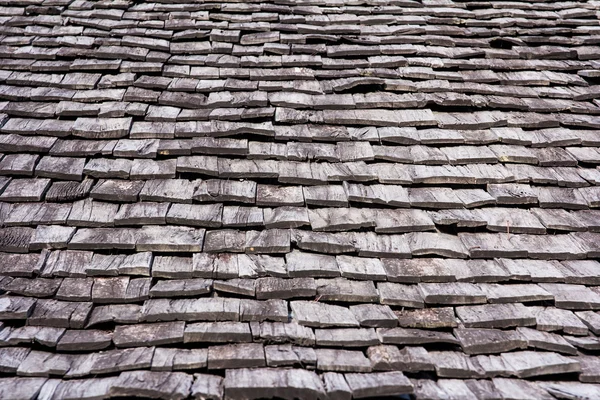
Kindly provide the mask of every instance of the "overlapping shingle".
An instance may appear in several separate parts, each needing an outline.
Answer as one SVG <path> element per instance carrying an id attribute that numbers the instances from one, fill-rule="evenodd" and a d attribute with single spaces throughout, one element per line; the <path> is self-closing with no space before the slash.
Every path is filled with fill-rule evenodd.
<path id="1" fill-rule="evenodd" d="M 597 4 L 587 1 L 572 3 L 353 2 L 223 3 L 49 2 L 7 0 L 0 9 L 0 224 L 0 398 L 99 398 L 141 396 L 157 398 L 321 398 L 342 399 L 408 395 L 414 398 L 597 398 L 600 373 L 594 356 L 600 347 L 599 231 L 600 165 Z"/>

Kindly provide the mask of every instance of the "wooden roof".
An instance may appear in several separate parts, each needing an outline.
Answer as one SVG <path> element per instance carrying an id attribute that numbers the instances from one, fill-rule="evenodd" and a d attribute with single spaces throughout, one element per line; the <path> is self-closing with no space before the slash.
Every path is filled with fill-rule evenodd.
<path id="1" fill-rule="evenodd" d="M 264 398 L 342 400 L 396 396 L 405 399 L 600 399 L 600 388 L 600 43 L 599 4 L 594 1 L 366 0 L 239 1 L 181 0 L 0 0 L 0 398 L 57 400 L 138 397 L 169 399 L 255 399 Z"/>

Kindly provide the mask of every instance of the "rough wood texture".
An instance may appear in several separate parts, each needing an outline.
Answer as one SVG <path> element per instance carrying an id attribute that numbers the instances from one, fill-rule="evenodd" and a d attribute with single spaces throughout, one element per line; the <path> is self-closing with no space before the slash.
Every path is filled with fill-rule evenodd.
<path id="1" fill-rule="evenodd" d="M 392 1 L 127 1 L 4 0 L 0 14 L 0 399 L 93 399 L 138 397 L 184 399 L 358 399 L 362 398 L 505 399 L 599 398 L 600 302 L 600 16 L 598 2 L 459 2 L 454 0 Z"/>

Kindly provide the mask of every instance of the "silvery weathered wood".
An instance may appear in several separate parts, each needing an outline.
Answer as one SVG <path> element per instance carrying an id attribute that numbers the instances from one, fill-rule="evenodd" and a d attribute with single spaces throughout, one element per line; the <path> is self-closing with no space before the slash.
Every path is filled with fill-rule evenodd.
<path id="1" fill-rule="evenodd" d="M 105 377 L 103 378 L 94 378 L 70 380 L 48 380 L 40 392 L 40 396 L 48 395 L 52 394 L 53 398 L 62 399 L 73 397 L 84 399 L 100 398 L 108 396 L 110 389 L 118 377 Z"/>
<path id="2" fill-rule="evenodd" d="M 88 161 L 83 169 L 83 173 L 94 178 L 112 178 L 127 179 L 129 178 L 132 165 L 132 161 L 127 159 L 119 159 L 95 158 Z"/>
<path id="3" fill-rule="evenodd" d="M 35 254 L 31 253 L 27 254 L 22 254 L 0 253 L 0 274 L 7 276 L 14 276 L 31 277 L 34 273 L 39 274 L 46 260 L 47 252 L 42 251 L 42 254 Z"/>
<path id="4" fill-rule="evenodd" d="M 378 185 L 380 184 L 370 185 L 354 184 L 346 182 L 343 182 L 343 186 L 349 201 L 378 204 L 391 205 L 397 207 L 409 207 L 409 202 L 407 190 L 400 186 L 394 185 Z"/>
<path id="5" fill-rule="evenodd" d="M 424 330 L 418 329 L 394 328 L 388 328 L 386 329 L 378 329 L 377 333 L 382 343 L 386 344 L 409 345 L 413 345 L 433 343 L 440 343 L 459 344 L 458 340 L 450 333 Z"/>
<path id="6" fill-rule="evenodd" d="M 7 154 L 0 162 L 0 174 L 5 175 L 32 176 L 37 163 L 39 160 L 39 156 L 31 154 Z"/>
<path id="7" fill-rule="evenodd" d="M 370 281 L 356 281 L 343 278 L 337 278 L 333 279 L 316 279 L 317 291 L 317 299 L 325 301 L 352 302 L 375 302 L 379 299 L 374 284 Z"/>
<path id="8" fill-rule="evenodd" d="M 223 382 L 225 395 L 234 398 L 267 398 L 271 397 L 292 398 L 303 398 L 309 400 L 315 400 L 325 396 L 325 390 L 321 381 L 316 373 L 302 369 L 247 369 L 243 368 L 241 369 L 228 369 Z"/>
<path id="9" fill-rule="evenodd" d="M 453 379 L 441 379 L 437 381 L 426 379 L 414 379 L 412 382 L 414 387 L 415 395 L 419 398 L 432 398 L 439 399 L 456 394 L 466 397 L 471 397 L 475 394 L 469 390 L 463 380 Z M 477 380 L 473 379 L 468 382 L 481 382 Z M 446 384 L 445 382 L 450 382 L 450 384 Z"/>
<path id="10" fill-rule="evenodd" d="M 235 321 L 239 320 L 240 310 L 240 303 L 239 299 L 229 298 L 200 298 L 196 299 L 150 299 L 145 302 L 141 312 L 141 319 L 148 322 L 181 320 L 190 321 L 220 321 L 224 320 Z"/>
<path id="11" fill-rule="evenodd" d="M 325 304 L 317 302 L 299 301 L 291 301 L 290 306 L 294 317 L 302 325 L 313 327 L 357 327 L 359 323 L 351 311 L 344 307 Z"/>
<path id="12" fill-rule="evenodd" d="M 31 298 L 16 296 L 4 296 L 0 301 L 0 317 L 2 320 L 23 319 L 27 319 L 32 312 L 36 303 L 35 299 Z"/>
<path id="13" fill-rule="evenodd" d="M 515 205 L 519 204 L 535 204 L 538 202 L 537 195 L 537 191 L 536 191 L 528 185 L 520 184 L 514 184 L 491 184 L 487 186 L 487 192 L 496 199 L 497 204 Z"/>
<path id="14" fill-rule="evenodd" d="M 168 203 L 140 202 L 138 203 L 124 204 L 120 206 L 119 210 L 114 218 L 115 222 L 115 225 L 157 225 L 166 224 L 166 217 L 170 204 Z"/>
<path id="15" fill-rule="evenodd" d="M 317 186 L 305 187 L 303 188 L 304 198 L 307 205 L 313 205 L 329 207 L 348 207 L 348 197 L 342 186 L 329 186 Z"/>
<path id="16" fill-rule="evenodd" d="M 432 220 L 426 212 L 419 210 L 377 210 L 375 220 L 375 232 L 380 233 L 399 233 L 419 231 L 425 231 L 434 230 L 435 226 Z"/>
<path id="17" fill-rule="evenodd" d="M 40 278 L 34 279 L 20 278 L 16 278 L 5 284 L 3 282 L 3 290 L 14 295 L 43 298 L 44 297 L 52 297 L 57 291 L 62 282 L 62 279 L 48 279 Z"/>
<path id="18" fill-rule="evenodd" d="M 85 178 L 82 182 L 68 181 L 55 181 L 46 193 L 46 201 L 54 202 L 57 201 L 74 201 L 82 199 L 88 196 L 94 183 L 93 179 Z"/>
<path id="19" fill-rule="evenodd" d="M 0 354 L 2 355 L 0 363 L 0 370 L 4 373 L 15 373 L 20 365 L 25 359 L 30 352 L 30 348 L 20 347 L 15 347 L 11 348 L 4 348 L 0 349 Z"/>
<path id="20" fill-rule="evenodd" d="M 74 203 L 69 214 L 67 222 L 69 225 L 89 227 L 97 227 L 112 226 L 114 223 L 114 219 L 120 207 L 116 204 L 99 201 L 94 201 L 88 198 L 84 200 L 80 200 Z"/>
<path id="21" fill-rule="evenodd" d="M 548 230 L 549 229 L 564 231 L 583 231 L 588 229 L 585 222 L 576 217 L 575 214 L 563 209 L 545 209 L 537 208 L 532 210 L 532 212 Z"/>
<path id="22" fill-rule="evenodd" d="M 326 255 L 306 253 L 295 250 L 285 255 L 286 267 L 290 276 L 293 277 L 301 277 L 305 276 L 318 278 L 319 277 L 333 277 L 340 276 L 339 268 L 335 257 Z"/>
<path id="23" fill-rule="evenodd" d="M 23 344 L 31 345 L 36 343 L 48 347 L 55 347 L 60 339 L 65 334 L 65 329 L 61 328 L 40 326 L 24 326 L 12 328 L 7 327 L 3 334 L 2 341 L 3 345 L 16 346 Z"/>
<path id="24" fill-rule="evenodd" d="M 129 349 L 116 349 L 87 354 L 80 358 L 76 358 L 66 376 L 69 377 L 81 377 L 93 374 L 109 374 L 124 371 L 139 369 L 150 368 L 154 351 L 154 347 L 140 347 Z"/>
<path id="25" fill-rule="evenodd" d="M 208 369 L 248 368 L 253 367 L 264 367 L 266 363 L 264 352 L 264 348 L 262 343 L 248 343 L 246 344 L 237 344 L 217 346 L 211 346 L 208 350 Z"/>
<path id="26" fill-rule="evenodd" d="M 519 396 L 527 396 L 533 398 L 544 400 L 551 400 L 554 398 L 550 394 L 541 388 L 536 383 L 518 379 L 494 378 L 492 381 L 495 387 L 503 398 Z"/>
<path id="27" fill-rule="evenodd" d="M 416 286 L 417 285 L 405 285 L 388 282 L 383 282 L 378 284 L 377 287 L 379 293 L 380 303 L 383 304 L 398 306 L 412 308 L 424 308 L 424 301 Z"/>
<path id="28" fill-rule="evenodd" d="M 54 354 L 41 351 L 33 350 L 27 356 L 19 366 L 17 370 L 17 374 L 23 376 L 35 376 L 48 377 L 51 375 L 56 375 L 63 376 L 70 368 L 74 358 L 72 355 L 60 354 Z"/>
<path id="29" fill-rule="evenodd" d="M 204 234 L 204 229 L 196 229 L 184 227 L 160 226 L 143 226 L 140 230 L 136 232 L 136 251 L 152 251 L 175 252 L 179 251 L 198 252 L 202 250 Z"/>
<path id="30" fill-rule="evenodd" d="M 481 211 L 482 215 L 487 219 L 487 229 L 491 231 L 507 233 L 516 233 L 545 234 L 546 230 L 544 226 L 534 214 L 526 210 L 511 210 L 500 208 L 489 208 Z"/>
<path id="31" fill-rule="evenodd" d="M 459 269 L 464 268 L 464 261 L 456 260 L 446 260 L 434 258 L 418 258 L 405 260 L 392 258 L 384 258 L 382 260 L 387 277 L 387 280 L 394 282 L 410 283 L 425 282 L 450 282 L 455 281 Z"/>
<path id="32" fill-rule="evenodd" d="M 125 137 L 129 132 L 132 120 L 131 118 L 87 118 L 81 117 L 76 119 L 72 129 L 73 135 L 90 139 L 111 139 Z"/>
<path id="33" fill-rule="evenodd" d="M 323 111 L 323 119 L 325 123 L 346 125 L 345 124 L 357 125 L 382 126 L 394 126 L 398 127 L 413 126 L 431 126 L 436 124 L 435 116 L 429 109 L 413 110 L 396 110 L 397 112 L 393 112 L 390 110 L 383 110 L 366 109 L 362 110 L 327 110 Z"/>
<path id="34" fill-rule="evenodd" d="M 223 397 L 223 378 L 219 376 L 214 375 L 198 374 L 194 374 L 195 379 L 193 384 L 191 388 L 191 393 L 193 397 L 198 398 L 204 398 L 208 399 L 215 400 L 219 399 Z"/>
<path id="35" fill-rule="evenodd" d="M 458 238 L 452 235 L 437 233 L 415 232 L 407 235 L 407 238 L 412 254 L 416 256 L 435 254 L 444 257 L 467 258 L 468 254 L 468 250 Z"/>
<path id="36" fill-rule="evenodd" d="M 302 187 L 296 186 L 281 186 L 258 184 L 256 191 L 256 204 L 259 206 L 304 206 L 304 197 Z"/>
<path id="37" fill-rule="evenodd" d="M 92 309 L 92 303 L 88 302 L 68 302 L 46 299 L 38 299 L 34 310 L 28 319 L 28 324 L 40 326 L 49 326 L 78 329 L 83 328 Z"/>
<path id="38" fill-rule="evenodd" d="M 57 351 L 65 352 L 84 351 L 95 351 L 104 349 L 110 346 L 112 342 L 112 332 L 97 330 L 67 330 L 61 337 L 57 345 Z"/>
<path id="39" fill-rule="evenodd" d="M 199 323 L 187 324 L 184 334 L 184 342 L 189 343 L 207 343 L 229 343 L 252 342 L 252 335 L 248 323 L 234 322 L 201 322 Z"/>
<path id="40" fill-rule="evenodd" d="M 298 324 L 294 319 L 290 322 L 262 322 L 257 326 L 252 328 L 253 337 L 277 343 L 290 343 L 306 346 L 310 346 L 315 344 L 315 337 L 312 329 Z"/>
<path id="41" fill-rule="evenodd" d="M 208 180 L 206 181 L 202 181 L 196 188 L 193 197 L 193 199 L 200 201 L 205 201 L 218 202 L 229 201 L 245 203 L 254 203 L 256 194 L 256 183 L 252 181 L 240 181 Z"/>
<path id="42" fill-rule="evenodd" d="M 390 396 L 411 394 L 414 391 L 413 386 L 409 379 L 400 372 L 379 372 L 381 373 L 361 374 L 352 373 L 344 375 L 353 394 L 353 398 L 364 398 L 378 396 Z"/>
<path id="43" fill-rule="evenodd" d="M 45 277 L 58 276 L 63 276 L 83 278 L 86 277 L 86 269 L 92 259 L 93 253 L 85 251 L 80 251 L 67 250 L 63 251 L 54 251 L 49 254 L 47 258 L 43 269 L 41 275 Z"/>
<path id="44" fill-rule="evenodd" d="M 496 260 L 455 260 L 452 263 L 455 270 L 455 276 L 458 281 L 481 283 L 488 282 L 502 282 L 511 279 L 519 279 L 516 274 L 512 274 L 502 265 Z M 446 261 L 451 264 L 451 259 Z"/>
<path id="45" fill-rule="evenodd" d="M 188 279 L 193 277 L 193 269 L 192 258 L 188 257 L 174 257 L 158 256 L 154 258 L 152 265 L 152 276 L 157 278 L 178 279 Z"/>
<path id="46" fill-rule="evenodd" d="M 75 301 L 91 301 L 92 297 L 92 287 L 94 282 L 93 278 L 64 278 L 56 294 L 56 300 Z"/>
<path id="47" fill-rule="evenodd" d="M 589 311 L 581 311 L 574 314 L 581 319 L 584 324 L 595 334 L 600 333 L 600 316 L 597 312 Z"/>
<path id="48" fill-rule="evenodd" d="M 134 304 L 115 304 L 117 305 L 97 306 L 94 308 L 88 322 L 87 327 L 108 322 L 113 322 L 130 324 L 139 322 L 141 318 L 141 312 L 142 306 Z"/>
<path id="49" fill-rule="evenodd" d="M 597 351 L 600 347 L 600 341 L 597 336 L 582 336 L 578 337 L 574 336 L 563 336 L 569 343 L 578 348 L 582 349 L 586 351 Z"/>
<path id="50" fill-rule="evenodd" d="M 461 200 L 466 208 L 471 208 L 484 206 L 489 205 L 494 205 L 496 202 L 495 198 L 485 191 L 481 189 L 458 189 L 454 190 L 454 194 Z"/>
<path id="51" fill-rule="evenodd" d="M 79 249 L 90 250 L 121 249 L 134 249 L 137 241 L 137 234 L 136 230 L 127 228 L 98 228 L 92 229 L 85 228 L 83 229 L 78 229 L 68 245 L 68 249 L 79 250 Z"/>
<path id="52" fill-rule="evenodd" d="M 8 398 L 19 398 L 31 400 L 36 398 L 40 391 L 43 385 L 47 382 L 48 378 L 36 377 L 5 377 L 0 379 L 0 396 Z"/>
<path id="53" fill-rule="evenodd" d="M 538 330 L 547 331 L 562 331 L 565 333 L 572 335 L 588 335 L 588 327 L 572 312 L 568 310 L 551 307 L 543 307 L 532 307 L 530 308 L 536 319 L 537 327 Z"/>
<path id="54" fill-rule="evenodd" d="M 129 175 L 130 179 L 135 180 L 144 179 L 142 180 L 151 179 L 166 179 L 175 178 L 176 174 L 176 160 L 172 159 L 168 160 L 160 160 L 134 159 L 131 164 L 131 169 Z"/>
<path id="55" fill-rule="evenodd" d="M 284 299 L 302 297 L 314 297 L 317 292 L 315 282 L 313 278 L 300 278 L 284 279 L 272 277 L 266 277 L 256 279 L 256 299 L 275 299 L 279 298 Z"/>
<path id="56" fill-rule="evenodd" d="M 490 164 L 498 162 L 498 157 L 488 146 L 458 146 L 456 147 L 444 147 L 440 149 L 446 156 L 451 164 L 462 164 L 483 163 Z"/>
<path id="57" fill-rule="evenodd" d="M 291 234 L 290 230 L 278 229 L 268 229 L 261 231 L 246 231 L 246 239 L 244 248 L 247 253 L 290 253 L 290 248 Z"/>
<path id="58" fill-rule="evenodd" d="M 438 377 L 468 379 L 473 379 L 482 378 L 485 372 L 476 360 L 462 353 L 453 351 L 434 351 L 429 353 L 430 356 Z"/>
<path id="59" fill-rule="evenodd" d="M 517 247 L 506 234 L 493 233 L 459 233 L 458 237 L 462 242 L 464 246 L 468 251 L 470 258 L 494 258 L 498 257 L 511 258 L 523 258 L 527 256 L 527 250 Z"/>
<path id="60" fill-rule="evenodd" d="M 411 207 L 422 208 L 430 208 L 434 209 L 445 208 L 463 208 L 463 203 L 456 195 L 452 189 L 446 188 L 432 187 L 434 188 L 410 188 L 408 194 Z"/>
<path id="61" fill-rule="evenodd" d="M 386 276 L 383 266 L 380 260 L 376 258 L 353 257 L 349 256 L 337 256 L 336 261 L 340 270 L 341 276 L 346 278 L 366 280 L 385 280 Z"/>
<path id="62" fill-rule="evenodd" d="M 283 344 L 281 345 L 273 345 L 265 346 L 265 354 L 266 362 L 268 367 L 276 367 L 295 366 L 293 365 L 310 367 L 314 368 L 316 364 L 316 355 L 313 349 L 309 348 L 293 346 L 290 344 Z"/>
<path id="63" fill-rule="evenodd" d="M 466 328 L 504 328 L 516 326 L 530 326 L 536 324 L 536 320 L 534 315 L 530 309 L 519 303 L 514 304 L 510 303 L 508 304 L 494 304 L 467 306 L 456 307 L 456 313 Z"/>
<path id="64" fill-rule="evenodd" d="M 543 352 L 524 351 L 522 352 L 506 353 L 501 356 L 514 370 L 517 377 L 524 378 L 544 375 L 548 375 L 564 373 L 579 372 L 581 369 L 577 361 L 555 353 Z"/>
<path id="65" fill-rule="evenodd" d="M 584 196 L 576 189 L 571 188 L 541 187 L 537 189 L 537 194 L 539 201 L 540 207 L 545 208 L 581 209 L 585 209 L 588 208 L 588 202 Z"/>
<path id="66" fill-rule="evenodd" d="M 224 227 L 230 227 L 234 228 L 243 227 L 260 226 L 264 226 L 264 215 L 265 209 L 256 207 L 249 207 L 239 206 L 224 206 L 222 213 L 221 222 Z"/>
<path id="67" fill-rule="evenodd" d="M 556 307 L 559 308 L 579 310 L 600 309 L 600 294 L 583 285 L 549 283 L 540 283 L 539 285 L 554 296 L 555 301 L 554 302 Z"/>
<path id="68" fill-rule="evenodd" d="M 44 156 L 39 162 L 36 167 L 36 176 L 66 180 L 72 180 L 81 181 L 84 169 L 85 159 L 81 158 Z"/>
<path id="69" fill-rule="evenodd" d="M 128 277 L 112 277 L 110 278 L 95 278 L 92 293 L 92 301 L 95 303 L 117 303 L 138 302 L 143 301 L 148 299 L 148 294 L 151 282 L 151 278 L 138 278 L 132 279 Z"/>
<path id="70" fill-rule="evenodd" d="M 185 179 L 158 179 L 154 180 L 146 180 L 139 194 L 141 201 L 160 201 L 178 203 L 191 203 L 193 194 L 198 182 Z"/>
<path id="71" fill-rule="evenodd" d="M 464 352 L 470 355 L 482 354 L 503 353 L 517 349 L 525 349 L 527 346 L 527 342 L 520 334 L 510 330 L 506 331 L 494 329 L 485 329 L 459 328 L 452 331 L 459 341 Z"/>
<path id="72" fill-rule="evenodd" d="M 499 261 L 504 268 L 509 272 L 514 279 L 537 282 L 561 282 L 565 280 L 564 270 L 557 261 L 535 260 L 503 259 L 499 259 Z"/>
<path id="73" fill-rule="evenodd" d="M 315 350 L 317 357 L 317 369 L 322 371 L 345 372 L 371 372 L 371 366 L 369 361 L 361 351 L 323 349 L 317 349 Z"/>
<path id="74" fill-rule="evenodd" d="M 36 203 L 17 203 L 11 206 L 4 219 L 4 225 L 8 226 L 39 225 L 65 224 L 72 209 L 69 204 L 43 203 L 34 202 Z"/>
<path id="75" fill-rule="evenodd" d="M 207 349 L 189 349 L 169 348 L 159 347 L 154 350 L 154 354 L 152 360 L 151 370 L 156 371 L 166 371 L 189 370 L 205 368 L 207 364 Z"/>
<path id="76" fill-rule="evenodd" d="M 374 371 L 382 371 L 396 370 L 413 372 L 424 371 L 432 371 L 434 368 L 427 351 L 422 347 L 405 347 L 400 350 L 396 345 L 380 345 L 367 348 L 367 354 L 372 364 Z"/>
<path id="77" fill-rule="evenodd" d="M 274 228 L 296 228 L 305 225 L 309 225 L 310 223 L 308 209 L 301 207 L 294 207 L 284 206 L 271 209 L 269 208 L 264 209 L 264 224 L 267 229 Z"/>
<path id="78" fill-rule="evenodd" d="M 321 253 L 338 254 L 356 251 L 355 243 L 356 245 L 355 235 L 351 233 L 339 233 L 317 232 L 298 230 L 293 231 L 292 239 L 300 249 L 304 250 L 315 251 Z"/>
<path id="79" fill-rule="evenodd" d="M 550 293 L 539 286 L 534 284 L 479 284 L 478 287 L 485 295 L 490 303 L 508 303 L 548 301 L 554 300 L 554 296 Z"/>
<path id="80" fill-rule="evenodd" d="M 343 347 L 361 347 L 374 345 L 378 345 L 380 342 L 376 334 L 374 329 L 370 328 L 365 329 L 315 329 L 316 344 L 320 346 Z"/>
<path id="81" fill-rule="evenodd" d="M 43 178 L 41 179 L 14 179 L 9 182 L 0 196 L 0 201 L 11 202 L 24 202 L 41 201 L 50 186 L 50 179 Z"/>
<path id="82" fill-rule="evenodd" d="M 162 398 L 174 400 L 184 399 L 189 395 L 193 379 L 192 376 L 181 372 L 131 371 L 127 371 L 121 373 L 114 383 L 109 392 L 109 396 L 120 396 L 141 395 L 156 398 L 160 397 Z"/>
<path id="83" fill-rule="evenodd" d="M 581 372 L 578 379 L 582 382 L 591 383 L 597 383 L 600 379 L 598 372 L 599 362 L 597 357 L 593 356 L 579 356 L 577 359 L 581 367 Z"/>
<path id="84" fill-rule="evenodd" d="M 352 396 L 350 389 L 342 373 L 327 372 L 321 375 L 321 376 L 326 392 L 330 399 L 335 400 L 350 400 Z"/>
<path id="85" fill-rule="evenodd" d="M 211 292 L 212 280 L 202 279 L 183 279 L 179 280 L 162 280 L 157 282 L 149 291 L 149 296 L 158 298 L 163 297 L 192 297 L 209 293 Z"/>
<path id="86" fill-rule="evenodd" d="M 233 278 L 235 279 L 222 280 L 218 280 L 214 281 L 213 287 L 215 291 L 220 292 L 236 294 L 237 295 L 253 297 L 255 296 L 255 280 L 251 279 L 243 279 Z"/>
<path id="87" fill-rule="evenodd" d="M 393 327 L 397 326 L 397 318 L 389 306 L 385 305 L 365 304 L 359 304 L 357 305 L 351 305 L 349 308 L 361 326 L 368 327 Z"/>
<path id="88" fill-rule="evenodd" d="M 158 139 L 131 140 L 127 139 L 120 139 L 117 143 L 113 150 L 113 155 L 117 157 L 130 158 L 155 158 L 157 153 L 159 143 Z"/>
<path id="89" fill-rule="evenodd" d="M 279 174 L 279 165 L 276 161 L 270 160 L 229 159 L 219 158 L 217 162 L 219 177 L 226 179 L 248 179 L 252 178 L 261 179 L 278 178 Z"/>
<path id="90" fill-rule="evenodd" d="M 542 331 L 535 329 L 523 327 L 518 327 L 516 331 L 523 339 L 527 341 L 527 346 L 533 348 L 572 355 L 576 355 L 577 351 L 575 347 L 570 344 L 560 335 Z"/>
<path id="91" fill-rule="evenodd" d="M 246 241 L 246 236 L 245 232 L 234 230 L 209 230 L 206 234 L 203 251 L 212 253 L 217 252 L 243 252 Z"/>
<path id="92" fill-rule="evenodd" d="M 360 257 L 384 257 L 405 258 L 409 258 L 411 255 L 409 246 L 408 235 L 378 235 L 372 232 L 363 233 L 357 233 L 351 238 L 353 247 L 357 249 Z"/>
<path id="93" fill-rule="evenodd" d="M 173 322 L 146 324 L 142 324 L 118 326 L 115 329 L 113 341 L 117 347 L 135 347 L 147 345 L 159 345 L 183 342 L 185 323 L 181 321 Z"/>
<path id="94" fill-rule="evenodd" d="M 91 191 L 90 196 L 91 198 L 99 200 L 121 202 L 133 202 L 137 201 L 138 196 L 141 190 L 144 185 L 143 181 L 108 180 L 107 180 L 100 179 Z"/>
<path id="95" fill-rule="evenodd" d="M 417 286 L 420 293 L 425 303 L 432 304 L 443 304 L 447 305 L 452 304 L 479 304 L 487 302 L 486 296 L 477 285 L 464 282 L 451 282 L 447 283 L 419 283 Z"/>
<path id="96" fill-rule="evenodd" d="M 267 320 L 279 322 L 282 321 L 288 321 L 289 319 L 288 305 L 287 301 L 279 299 L 270 299 L 265 301 L 247 300 L 240 301 L 240 307 L 239 312 L 241 321 L 253 322 L 254 321 L 261 322 Z"/>

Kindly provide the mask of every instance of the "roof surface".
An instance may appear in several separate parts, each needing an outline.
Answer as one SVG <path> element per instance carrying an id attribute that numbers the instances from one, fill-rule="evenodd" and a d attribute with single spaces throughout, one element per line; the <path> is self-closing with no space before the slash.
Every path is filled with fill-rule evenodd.
<path id="1" fill-rule="evenodd" d="M 136 396 L 171 399 L 345 399 L 405 395 L 418 399 L 600 399 L 600 263 L 600 67 L 600 30 L 598 2 L 284 0 L 263 2 L 80 0 L 2 0 L 0 7 L 0 361 L 0 399 L 95 399 Z"/>

